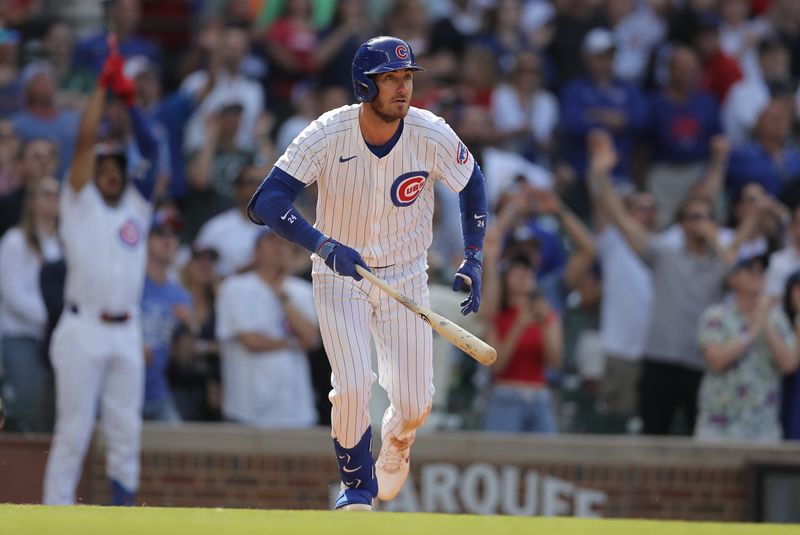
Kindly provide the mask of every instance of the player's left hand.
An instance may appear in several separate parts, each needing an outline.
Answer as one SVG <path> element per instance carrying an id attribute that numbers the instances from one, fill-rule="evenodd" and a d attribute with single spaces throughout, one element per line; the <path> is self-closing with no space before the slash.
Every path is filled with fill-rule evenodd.
<path id="1" fill-rule="evenodd" d="M 457 271 L 454 280 L 452 287 L 453 291 L 460 291 L 465 283 L 470 286 L 470 292 L 468 298 L 461 303 L 461 311 L 463 315 L 478 311 L 480 305 L 481 291 L 482 265 L 483 254 L 480 249 L 468 248 L 465 252 L 464 260 Z"/>

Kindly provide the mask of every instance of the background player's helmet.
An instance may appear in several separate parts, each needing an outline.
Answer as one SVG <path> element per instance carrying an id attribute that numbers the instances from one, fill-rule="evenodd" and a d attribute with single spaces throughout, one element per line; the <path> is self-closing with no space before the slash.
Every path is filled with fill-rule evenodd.
<path id="1" fill-rule="evenodd" d="M 380 36 L 369 40 L 360 46 L 355 54 L 352 65 L 352 77 L 355 96 L 361 102 L 370 102 L 376 97 L 378 89 L 371 76 L 375 74 L 405 69 L 411 69 L 417 71 L 425 69 L 416 64 L 414 54 L 408 43 L 398 38 L 386 36 Z"/>

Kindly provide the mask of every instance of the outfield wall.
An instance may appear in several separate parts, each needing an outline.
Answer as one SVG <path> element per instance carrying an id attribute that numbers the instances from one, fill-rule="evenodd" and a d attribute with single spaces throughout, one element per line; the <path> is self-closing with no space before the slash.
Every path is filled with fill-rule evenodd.
<path id="1" fill-rule="evenodd" d="M 680 438 L 610 437 L 593 435 L 546 437 L 476 433 L 421 434 L 412 453 L 412 484 L 387 509 L 491 514 L 596 516 L 717 520 L 749 520 L 755 503 L 751 491 L 752 466 L 763 463 L 800 466 L 800 443 L 768 445 L 723 443 L 703 444 Z M 328 508 L 337 477 L 329 433 L 323 429 L 299 431 L 260 431 L 233 425 L 186 425 L 178 427 L 149 424 L 144 427 L 140 501 L 148 505 L 286 508 Z M 49 437 L 0 434 L 0 501 L 33 502 L 39 495 Z M 82 502 L 103 504 L 108 500 L 102 438 L 98 433 L 92 447 L 80 491 Z M 788 500 L 800 507 L 800 496 L 786 496 Z"/>

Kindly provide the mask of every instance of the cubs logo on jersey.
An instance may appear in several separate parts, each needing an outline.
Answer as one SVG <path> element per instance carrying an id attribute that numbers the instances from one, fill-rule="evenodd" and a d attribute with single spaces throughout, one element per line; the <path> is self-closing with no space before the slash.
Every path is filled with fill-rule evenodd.
<path id="1" fill-rule="evenodd" d="M 403 60 L 407 59 L 409 55 L 408 48 L 404 45 L 398 45 L 395 50 L 395 54 L 399 59 Z"/>
<path id="2" fill-rule="evenodd" d="M 403 174 L 396 178 L 392 184 L 390 193 L 393 204 L 399 207 L 403 207 L 412 205 L 424 188 L 427 179 L 430 174 L 426 171 L 417 171 Z"/>
<path id="3" fill-rule="evenodd" d="M 464 164 L 468 161 L 469 157 L 469 153 L 467 148 L 464 143 L 459 141 L 457 151 L 457 164 Z"/>
<path id="4" fill-rule="evenodd" d="M 118 234 L 121 242 L 126 246 L 132 248 L 136 246 L 140 241 L 142 232 L 136 221 L 132 219 L 128 219 L 121 227 Z"/>

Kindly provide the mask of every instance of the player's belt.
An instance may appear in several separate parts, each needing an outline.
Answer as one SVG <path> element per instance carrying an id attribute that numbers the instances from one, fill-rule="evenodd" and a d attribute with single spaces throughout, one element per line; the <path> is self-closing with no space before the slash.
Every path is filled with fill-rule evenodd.
<path id="1" fill-rule="evenodd" d="M 122 323 L 126 322 L 130 319 L 130 315 L 126 312 L 120 313 L 113 313 L 106 311 L 100 311 L 99 317 L 102 322 L 109 323 Z M 80 313 L 80 308 L 75 304 L 69 304 L 68 307 L 69 310 L 76 315 Z"/>

